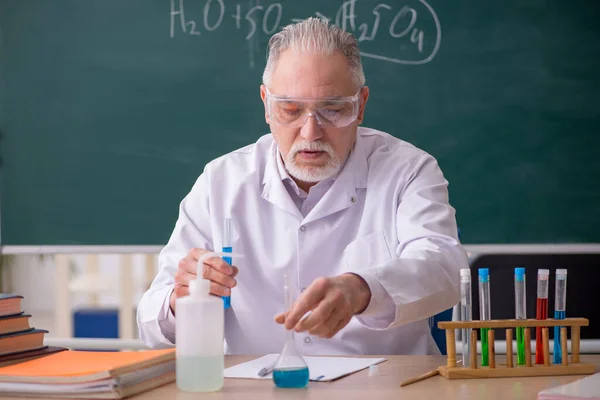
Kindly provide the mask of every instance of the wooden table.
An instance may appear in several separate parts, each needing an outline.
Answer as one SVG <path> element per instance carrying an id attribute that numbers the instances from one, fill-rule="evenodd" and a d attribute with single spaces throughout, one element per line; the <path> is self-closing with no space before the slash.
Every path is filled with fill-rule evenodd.
<path id="1" fill-rule="evenodd" d="M 394 399 L 431 399 L 436 400 L 467 399 L 535 399 L 540 390 L 574 381 L 586 376 L 531 377 L 527 378 L 504 378 L 448 380 L 439 375 L 402 388 L 398 387 L 401 381 L 426 372 L 446 363 L 445 356 L 383 356 L 389 360 L 378 365 L 380 376 L 370 377 L 367 369 L 333 382 L 310 382 L 308 389 L 276 389 L 271 380 L 226 379 L 224 388 L 219 392 L 207 394 L 200 394 L 180 392 L 173 383 L 133 397 L 137 400 L 160 400 L 165 399 L 188 400 L 204 398 L 211 399 L 341 399 L 345 400 Z M 226 366 L 232 366 L 257 357 L 248 356 L 226 356 Z M 593 363 L 597 367 L 596 371 L 600 371 L 600 355 L 581 355 L 581 361 Z M 499 357 L 499 362 L 505 362 Z"/>

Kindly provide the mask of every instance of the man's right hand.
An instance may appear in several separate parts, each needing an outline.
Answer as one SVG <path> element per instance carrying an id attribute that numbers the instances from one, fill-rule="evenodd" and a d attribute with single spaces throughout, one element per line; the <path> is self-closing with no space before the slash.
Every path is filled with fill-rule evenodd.
<path id="1" fill-rule="evenodd" d="M 238 272 L 238 268 L 230 265 L 220 257 L 212 257 L 204 261 L 202 272 L 202 277 L 211 281 L 210 293 L 217 296 L 230 296 L 231 292 L 231 288 L 235 287 L 237 283 L 235 277 Z M 209 251 L 203 249 L 193 248 L 185 258 L 181 259 L 178 265 L 178 269 L 175 275 L 175 281 L 174 290 L 171 295 L 170 300 L 170 306 L 171 310 L 175 315 L 176 301 L 177 298 L 189 295 L 189 281 L 196 278 L 198 260 L 201 256 Z"/>

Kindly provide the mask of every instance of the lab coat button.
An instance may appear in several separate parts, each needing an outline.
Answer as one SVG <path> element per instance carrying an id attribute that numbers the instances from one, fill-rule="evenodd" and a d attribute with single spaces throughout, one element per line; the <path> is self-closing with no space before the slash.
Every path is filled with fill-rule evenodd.
<path id="1" fill-rule="evenodd" d="M 306 226 L 305 225 L 301 225 L 303 226 L 300 226 L 300 231 L 304 232 L 306 230 Z"/>
<path id="2" fill-rule="evenodd" d="M 312 342 L 311 338 L 309 337 L 305 337 L 304 341 L 305 341 L 306 344 L 311 344 Z"/>
<path id="3" fill-rule="evenodd" d="M 354 203 L 356 203 L 357 200 L 355 196 L 352 196 L 351 198 L 351 202 Z"/>

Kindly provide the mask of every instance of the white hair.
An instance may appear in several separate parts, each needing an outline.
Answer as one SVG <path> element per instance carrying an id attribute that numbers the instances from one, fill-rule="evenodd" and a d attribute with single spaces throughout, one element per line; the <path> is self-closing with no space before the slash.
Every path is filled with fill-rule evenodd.
<path id="1" fill-rule="evenodd" d="M 263 75 L 263 84 L 269 88 L 275 67 L 281 53 L 285 50 L 290 49 L 304 53 L 316 53 L 330 55 L 338 51 L 346 57 L 353 81 L 357 88 L 365 86 L 365 77 L 362 66 L 358 44 L 355 36 L 339 27 L 319 18 L 311 17 L 304 21 L 286 26 L 279 32 L 272 36 L 269 42 L 269 49 L 267 63 Z"/>

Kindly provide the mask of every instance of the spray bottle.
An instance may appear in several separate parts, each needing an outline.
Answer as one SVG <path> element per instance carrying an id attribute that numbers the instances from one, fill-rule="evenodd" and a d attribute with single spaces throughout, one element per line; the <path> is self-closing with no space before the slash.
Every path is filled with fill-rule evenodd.
<path id="1" fill-rule="evenodd" d="M 190 295 L 176 299 L 176 383 L 179 390 L 190 392 L 209 392 L 221 390 L 224 383 L 224 311 L 223 300 L 219 297 L 210 294 L 210 281 L 202 278 L 202 270 L 204 261 L 209 258 L 226 256 L 231 257 L 242 257 L 238 254 L 211 252 L 203 255 L 199 258 L 197 266 L 197 279 L 190 281 L 189 287 Z"/>

